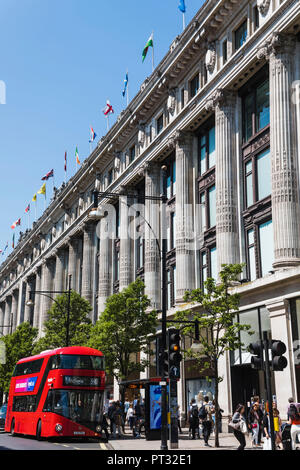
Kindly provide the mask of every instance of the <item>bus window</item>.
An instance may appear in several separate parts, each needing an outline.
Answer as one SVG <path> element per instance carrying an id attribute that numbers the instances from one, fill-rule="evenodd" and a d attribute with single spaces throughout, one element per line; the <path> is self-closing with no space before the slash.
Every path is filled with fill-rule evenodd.
<path id="1" fill-rule="evenodd" d="M 13 377 L 27 375 L 40 372 L 43 362 L 44 359 L 37 359 L 39 360 L 30 361 L 21 363 L 16 365 L 16 366 L 13 373 Z"/>
<path id="2" fill-rule="evenodd" d="M 66 355 L 62 354 L 62 355 L 53 356 L 51 359 L 51 369 L 75 369 L 96 370 L 104 370 L 104 356 L 76 355 Z"/>

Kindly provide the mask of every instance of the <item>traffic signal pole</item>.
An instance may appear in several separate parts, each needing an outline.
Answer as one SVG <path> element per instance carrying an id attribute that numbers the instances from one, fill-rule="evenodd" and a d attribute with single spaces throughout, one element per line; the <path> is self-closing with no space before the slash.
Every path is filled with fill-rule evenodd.
<path id="1" fill-rule="evenodd" d="M 264 331 L 263 334 L 264 357 L 265 368 L 266 374 L 266 381 L 267 395 L 269 412 L 270 430 L 271 446 L 272 450 L 276 450 L 275 441 L 274 425 L 273 408 L 272 396 L 271 385 L 271 374 L 269 358 L 269 343 L 268 336 L 266 331 Z"/>
<path id="2" fill-rule="evenodd" d="M 161 222 L 161 243 L 162 247 L 161 258 L 161 274 L 162 312 L 161 320 L 162 326 L 161 357 L 164 357 L 167 349 L 167 283 L 166 260 L 167 246 L 166 227 L 165 204 L 167 200 L 167 189 L 166 185 L 167 175 L 167 169 L 164 165 L 161 170 L 162 174 L 162 199 Z M 161 450 L 168 450 L 168 433 L 167 410 L 167 378 L 165 375 L 165 370 L 162 366 L 161 386 Z"/>

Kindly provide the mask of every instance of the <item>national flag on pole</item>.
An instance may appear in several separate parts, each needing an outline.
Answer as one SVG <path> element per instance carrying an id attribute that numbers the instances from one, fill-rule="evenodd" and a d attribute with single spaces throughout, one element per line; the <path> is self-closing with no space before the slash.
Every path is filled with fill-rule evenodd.
<path id="1" fill-rule="evenodd" d="M 21 225 L 21 218 L 18 219 L 18 220 L 11 225 L 11 229 L 15 229 L 16 227 Z"/>
<path id="2" fill-rule="evenodd" d="M 25 210 L 25 213 L 28 213 L 30 210 L 30 205 L 29 203 Z"/>
<path id="3" fill-rule="evenodd" d="M 12 243 L 12 247 L 14 250 L 15 246 L 15 233 L 13 234 Z"/>
<path id="4" fill-rule="evenodd" d="M 67 169 L 67 153 L 65 150 L 64 165 L 64 170 L 66 173 Z"/>
<path id="5" fill-rule="evenodd" d="M 111 104 L 110 104 L 109 100 L 107 100 L 106 105 L 106 106 L 103 110 L 104 115 L 107 116 L 111 113 L 114 113 L 114 111 Z"/>
<path id="6" fill-rule="evenodd" d="M 186 12 L 186 9 L 185 0 L 180 0 L 180 3 L 178 7 L 181 12 L 184 13 Z"/>
<path id="7" fill-rule="evenodd" d="M 44 183 L 37 193 L 38 194 L 46 195 L 46 183 Z"/>
<path id="8" fill-rule="evenodd" d="M 8 247 L 8 241 L 2 253 L 3 256 Z"/>
<path id="9" fill-rule="evenodd" d="M 37 194 L 34 194 L 33 198 L 32 199 L 33 202 L 36 202 L 37 200 Z"/>
<path id="10" fill-rule="evenodd" d="M 76 147 L 75 153 L 76 161 L 76 162 L 79 166 L 81 163 L 79 159 L 79 155 L 77 145 Z"/>
<path id="11" fill-rule="evenodd" d="M 147 55 L 149 47 L 152 47 L 153 49 L 153 33 L 152 33 L 147 42 L 143 50 L 142 57 L 142 61 L 143 63 Z"/>
<path id="12" fill-rule="evenodd" d="M 89 142 L 91 143 L 94 142 L 95 139 L 97 135 L 94 131 L 92 127 L 90 127 L 90 138 Z"/>
<path id="13" fill-rule="evenodd" d="M 52 169 L 51 171 L 47 173 L 44 177 L 41 178 L 42 181 L 47 181 L 50 177 L 54 177 L 54 170 Z"/>
<path id="14" fill-rule="evenodd" d="M 122 92 L 122 96 L 125 97 L 126 92 L 128 85 L 128 72 L 126 72 L 126 75 L 124 81 L 124 88 Z"/>

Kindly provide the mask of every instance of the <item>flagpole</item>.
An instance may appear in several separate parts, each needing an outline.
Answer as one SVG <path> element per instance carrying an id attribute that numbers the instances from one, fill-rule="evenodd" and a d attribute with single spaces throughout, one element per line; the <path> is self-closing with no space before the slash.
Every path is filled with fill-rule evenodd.
<path id="1" fill-rule="evenodd" d="M 108 132 L 110 128 L 109 121 L 109 114 L 107 114 L 107 130 Z"/>
<path id="2" fill-rule="evenodd" d="M 37 219 L 37 200 L 35 200 L 35 222 Z"/>
<path id="3" fill-rule="evenodd" d="M 127 107 L 129 104 L 129 81 L 128 68 L 127 71 Z"/>
<path id="4" fill-rule="evenodd" d="M 152 44 L 153 42 L 152 49 L 152 74 L 154 70 L 154 30 L 152 33 Z"/>
<path id="5" fill-rule="evenodd" d="M 183 32 L 185 29 L 185 13 L 183 13 Z"/>

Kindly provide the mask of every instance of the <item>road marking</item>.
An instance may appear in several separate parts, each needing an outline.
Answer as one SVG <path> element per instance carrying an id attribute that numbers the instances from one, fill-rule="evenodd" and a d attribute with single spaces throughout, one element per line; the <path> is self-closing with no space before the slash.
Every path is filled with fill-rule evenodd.
<path id="1" fill-rule="evenodd" d="M 105 444 L 103 443 L 99 443 L 100 446 L 102 450 L 107 450 L 107 448 Z"/>

